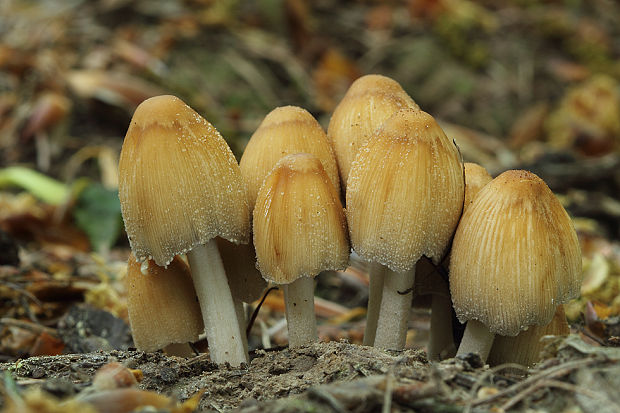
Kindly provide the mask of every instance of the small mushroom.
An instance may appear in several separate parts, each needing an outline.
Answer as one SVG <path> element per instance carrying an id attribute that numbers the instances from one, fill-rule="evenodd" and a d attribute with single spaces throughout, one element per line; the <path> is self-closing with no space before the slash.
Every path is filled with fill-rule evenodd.
<path id="1" fill-rule="evenodd" d="M 290 347 L 299 347 L 317 340 L 317 333 L 314 309 L 314 277 L 322 271 L 343 269 L 347 266 L 350 249 L 347 234 L 345 214 L 339 199 L 339 194 L 330 181 L 320 161 L 311 154 L 294 154 L 282 158 L 267 177 L 260 189 L 253 215 L 254 243 L 256 250 L 258 266 L 264 278 L 277 284 L 282 284 L 284 290 Z"/>
<path id="2" fill-rule="evenodd" d="M 528 171 L 511 170 L 501 174 L 480 190 L 463 214 L 453 240 L 450 267 L 450 288 L 454 307 L 460 322 L 468 322 L 457 355 L 476 352 L 486 361 L 495 335 L 514 336 L 531 325 L 545 325 L 550 322 L 557 306 L 579 295 L 581 280 L 581 255 L 578 240 L 570 218 L 553 193 L 539 177 Z"/>
<path id="3" fill-rule="evenodd" d="M 185 343 L 198 341 L 199 336 L 204 330 L 204 326 L 188 266 L 179 257 L 175 257 L 167 268 L 157 266 L 151 259 L 142 265 L 136 261 L 135 257 L 131 254 L 128 261 L 128 267 L 125 282 L 127 293 L 127 301 L 129 321 L 135 346 L 140 350 L 147 351 L 155 351 L 175 343 Z"/>

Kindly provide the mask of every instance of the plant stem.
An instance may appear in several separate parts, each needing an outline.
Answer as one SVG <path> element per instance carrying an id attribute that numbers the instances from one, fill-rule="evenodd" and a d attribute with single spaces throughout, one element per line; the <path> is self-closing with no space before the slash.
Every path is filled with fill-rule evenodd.
<path id="1" fill-rule="evenodd" d="M 454 356 L 456 350 L 453 338 L 452 325 L 451 301 L 448 289 L 446 284 L 446 291 L 432 295 L 431 308 L 430 338 L 428 348 L 428 356 L 430 360 L 438 361 L 444 359 L 449 358 Z"/>
<path id="2" fill-rule="evenodd" d="M 367 311 L 367 318 L 363 341 L 363 345 L 370 346 L 374 345 L 377 326 L 381 304 L 385 275 L 384 266 L 378 263 L 369 263 L 369 291 Z"/>
<path id="3" fill-rule="evenodd" d="M 171 356 L 184 357 L 193 357 L 197 355 L 192 348 L 188 343 L 173 343 L 168 345 L 163 348 L 164 353 Z"/>
<path id="4" fill-rule="evenodd" d="M 283 286 L 286 308 L 286 315 L 288 327 L 289 343 L 289 348 L 300 347 L 309 344 L 318 340 L 318 337 L 314 307 L 314 282 L 313 278 L 307 277 L 302 277 L 291 283 Z"/>
<path id="5" fill-rule="evenodd" d="M 246 329 L 246 319 L 244 306 L 244 302 L 241 300 L 233 298 L 235 309 L 236 316 L 244 346 L 244 351 L 248 354 L 248 343 Z"/>
<path id="6" fill-rule="evenodd" d="M 386 268 L 384 284 L 380 310 L 374 346 L 385 349 L 400 350 L 404 348 L 406 341 L 406 336 L 410 312 L 412 304 L 413 289 L 412 288 L 415 278 L 415 264 L 412 269 L 399 273 Z M 399 294 L 399 292 L 410 290 L 407 294 Z"/>
<path id="7" fill-rule="evenodd" d="M 486 362 L 494 339 L 494 334 L 482 323 L 477 320 L 470 319 L 467 323 L 462 340 L 457 352 L 457 356 L 462 356 L 471 353 L 475 353 L 479 354 L 483 362 Z"/>
<path id="8" fill-rule="evenodd" d="M 196 247 L 187 254 L 192 273 L 192 277 L 202 312 L 211 358 L 215 363 L 220 364 L 228 363 L 235 367 L 248 362 L 248 355 L 244 348 L 242 336 L 239 326 L 232 297 L 222 262 L 214 238 L 207 243 Z"/>

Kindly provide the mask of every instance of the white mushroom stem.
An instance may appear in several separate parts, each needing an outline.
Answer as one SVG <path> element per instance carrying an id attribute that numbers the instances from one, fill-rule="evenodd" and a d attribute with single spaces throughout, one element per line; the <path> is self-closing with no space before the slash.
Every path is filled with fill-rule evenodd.
<path id="1" fill-rule="evenodd" d="M 476 320 L 470 319 L 467 323 L 463 337 L 457 352 L 457 356 L 462 356 L 471 353 L 478 353 L 484 363 L 487 359 L 492 346 L 495 335 L 490 331 L 486 325 Z"/>
<path id="2" fill-rule="evenodd" d="M 243 342 L 245 352 L 248 353 L 248 343 L 246 329 L 247 325 L 244 304 L 243 300 L 235 299 L 233 298 L 237 320 Z"/>
<path id="3" fill-rule="evenodd" d="M 286 310 L 286 315 L 288 327 L 289 343 L 289 348 L 300 347 L 309 344 L 318 340 L 318 337 L 314 307 L 314 282 L 313 278 L 307 277 L 302 277 L 291 283 L 283 286 Z"/>
<path id="4" fill-rule="evenodd" d="M 203 318 L 212 361 L 218 364 L 228 363 L 235 367 L 248 362 L 248 355 L 244 348 L 241 330 L 238 322 L 234 304 L 223 265 L 214 238 L 205 244 L 194 248 L 187 255 L 192 273 L 192 277 L 200 305 Z"/>
<path id="5" fill-rule="evenodd" d="M 363 345 L 370 346 L 374 345 L 377 326 L 381 304 L 385 274 L 385 268 L 383 265 L 376 263 L 371 263 L 369 266 L 369 290 L 366 325 L 364 333 Z"/>
<path id="6" fill-rule="evenodd" d="M 430 360 L 438 361 L 448 358 L 453 357 L 456 350 L 453 338 L 452 327 L 452 316 L 451 307 L 452 305 L 448 290 L 446 285 L 446 292 L 439 294 L 433 294 L 431 300 L 431 312 L 430 335 L 428 349 L 428 356 Z"/>
<path id="7" fill-rule="evenodd" d="M 171 356 L 184 357 L 193 357 L 197 355 L 192 348 L 189 343 L 173 343 L 168 345 L 163 348 L 164 353 Z"/>
<path id="8" fill-rule="evenodd" d="M 412 301 L 413 292 L 412 288 L 415 280 L 415 266 L 408 271 L 402 272 L 395 272 L 386 267 L 385 272 L 385 277 L 382 297 L 374 345 L 376 347 L 386 349 L 400 350 L 404 348 L 406 341 L 406 336 Z M 405 295 L 398 293 L 408 291 Z"/>

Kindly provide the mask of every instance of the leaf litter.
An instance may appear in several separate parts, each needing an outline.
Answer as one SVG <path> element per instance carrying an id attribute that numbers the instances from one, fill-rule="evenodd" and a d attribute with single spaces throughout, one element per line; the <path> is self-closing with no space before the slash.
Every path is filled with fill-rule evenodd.
<path id="1" fill-rule="evenodd" d="M 0 26 L 0 244 L 0 368 L 4 373 L 2 403 L 6 411 L 82 411 L 102 403 L 89 396 L 108 393 L 92 382 L 99 368 L 117 361 L 141 377 L 113 397 L 157 399 L 161 411 L 219 411 L 231 409 L 248 412 L 329 411 L 517 411 L 618 412 L 620 324 L 620 240 L 618 112 L 618 5 L 613 2 L 552 2 L 511 0 L 475 2 L 463 0 L 419 1 L 385 4 L 325 1 L 311 5 L 299 0 L 251 2 L 172 1 L 163 3 L 118 0 L 92 3 L 78 0 L 66 5 L 9 1 L 0 7 L 7 23 Z M 405 352 L 389 352 L 361 346 L 369 277 L 356 260 L 347 271 L 320 275 L 317 287 L 320 343 L 302 349 L 288 350 L 281 295 L 269 294 L 248 336 L 253 355 L 249 366 L 238 369 L 214 366 L 205 355 L 187 359 L 133 350 L 128 328 L 123 280 L 129 250 L 115 205 L 116 157 L 134 107 L 145 98 L 165 92 L 181 96 L 222 131 L 237 157 L 265 114 L 280 104 L 296 104 L 309 110 L 325 128 L 334 107 L 356 76 L 375 72 L 396 78 L 422 107 L 437 117 L 448 135 L 456 140 L 466 160 L 483 164 L 494 175 L 508 168 L 525 168 L 544 178 L 574 218 L 583 251 L 585 277 L 581 297 L 565 307 L 574 333 L 566 338 L 549 339 L 542 362 L 529 370 L 513 365 L 488 367 L 474 357 L 429 363 L 424 356 L 429 316 L 426 310 L 414 310 Z M 38 172 L 60 181 L 42 185 Z M 204 341 L 195 343 L 196 350 L 205 351 Z"/>

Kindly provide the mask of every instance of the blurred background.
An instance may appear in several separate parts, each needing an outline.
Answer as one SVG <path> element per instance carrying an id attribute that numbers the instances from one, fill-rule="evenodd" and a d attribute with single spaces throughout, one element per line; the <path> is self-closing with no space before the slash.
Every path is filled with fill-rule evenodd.
<path id="1" fill-rule="evenodd" d="M 406 1 L 264 0 L 134 0 L 5 0 L 0 3 L 0 313 L 0 358 L 9 360 L 19 356 L 88 350 L 91 346 L 69 328 L 76 319 L 101 311 L 126 320 L 122 281 L 129 249 L 122 227 L 117 195 L 117 163 L 122 141 L 135 107 L 144 99 L 159 94 L 176 94 L 218 128 L 238 157 L 263 117 L 278 105 L 298 105 L 310 111 L 326 129 L 333 110 L 354 79 L 375 72 L 396 79 L 423 109 L 437 118 L 447 134 L 459 144 L 465 160 L 482 164 L 494 176 L 507 169 L 529 169 L 545 180 L 574 219 L 582 245 L 585 275 L 581 298 L 566 307 L 568 318 L 593 342 L 608 344 L 620 310 L 620 4 L 612 0 L 410 0 Z M 322 338 L 361 341 L 368 277 L 352 269 L 322 277 L 317 288 Z M 283 308 L 277 298 L 268 300 L 255 326 L 256 345 L 286 344 Z M 427 314 L 420 312 L 412 322 L 410 346 L 424 345 Z M 110 347 L 128 346 L 126 325 L 119 323 L 118 344 L 107 336 Z"/>

